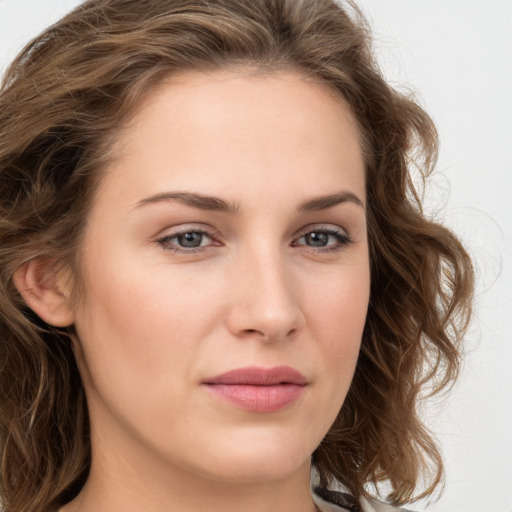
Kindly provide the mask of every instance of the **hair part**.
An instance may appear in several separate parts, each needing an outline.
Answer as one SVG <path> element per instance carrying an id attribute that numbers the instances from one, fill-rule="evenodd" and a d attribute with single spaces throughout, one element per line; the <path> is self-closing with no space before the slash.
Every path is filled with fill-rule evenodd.
<path id="1" fill-rule="evenodd" d="M 345 1 L 346 9 L 329 0 L 89 0 L 33 40 L 8 68 L 0 92 L 0 486 L 5 512 L 33 512 L 57 507 L 76 497 L 88 475 L 91 457 L 87 405 L 73 351 L 73 329 L 56 329 L 42 322 L 26 307 L 12 281 L 15 270 L 31 259 L 44 257 L 72 269 L 75 276 L 75 301 L 82 297 L 79 256 L 89 210 L 103 172 L 117 156 L 115 140 L 143 98 L 164 80 L 180 72 L 225 69 L 253 69 L 258 73 L 298 70 L 332 88 L 348 104 L 359 125 L 366 168 L 369 240 L 371 264 L 371 296 L 360 356 L 351 388 L 341 411 L 312 458 L 324 486 L 337 481 L 347 486 L 357 499 L 386 482 L 390 483 L 389 502 L 400 504 L 432 494 L 442 479 L 442 459 L 431 437 L 418 416 L 418 401 L 425 393 L 436 394 L 452 382 L 459 368 L 460 343 L 469 321 L 473 278 L 471 262 L 462 245 L 448 229 L 426 218 L 410 176 L 413 166 L 426 178 L 432 171 L 437 155 L 437 131 L 427 114 L 411 99 L 394 91 L 384 80 L 374 60 L 368 26 L 354 4 Z M 423 491 L 416 489 L 422 478 L 426 479 Z"/>

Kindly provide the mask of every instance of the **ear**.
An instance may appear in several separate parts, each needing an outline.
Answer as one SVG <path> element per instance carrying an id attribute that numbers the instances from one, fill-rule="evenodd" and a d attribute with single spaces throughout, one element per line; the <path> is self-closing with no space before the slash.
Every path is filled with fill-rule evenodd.
<path id="1" fill-rule="evenodd" d="M 14 283 L 28 307 L 48 324 L 57 327 L 66 327 L 74 323 L 74 313 L 71 307 L 69 279 L 65 279 L 62 273 L 57 272 L 53 261 L 42 258 L 36 258 L 24 264 L 16 270 L 13 277 Z"/>

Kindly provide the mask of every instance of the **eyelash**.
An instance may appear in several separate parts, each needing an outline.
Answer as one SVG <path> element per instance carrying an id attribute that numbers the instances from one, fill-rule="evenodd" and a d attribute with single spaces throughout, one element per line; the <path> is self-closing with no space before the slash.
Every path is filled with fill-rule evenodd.
<path id="1" fill-rule="evenodd" d="M 170 241 L 184 235 L 193 233 L 208 237 L 214 241 L 217 233 L 212 233 L 200 228 L 188 228 L 173 233 L 159 239 L 156 242 L 163 247 L 164 251 L 169 251 L 174 254 L 179 253 L 179 254 L 192 255 L 197 254 L 204 251 L 207 246 L 200 246 L 198 247 L 185 249 L 175 245 L 170 246 Z M 222 245 L 219 241 L 213 245 L 219 246 Z"/>
<path id="2" fill-rule="evenodd" d="M 330 227 L 314 227 L 309 229 L 297 238 L 292 245 L 295 247 L 299 245 L 303 245 L 309 250 L 316 253 L 338 253 L 352 243 L 352 240 L 348 234 L 343 230 Z M 330 237 L 334 237 L 338 243 L 334 246 L 322 247 L 307 246 L 306 244 L 297 244 L 297 241 L 304 237 L 313 233 L 320 234 L 324 234 Z"/>
<path id="3" fill-rule="evenodd" d="M 330 227 L 313 226 L 291 242 L 293 247 L 303 246 L 308 250 L 315 253 L 337 253 L 344 249 L 352 243 L 350 236 L 343 230 Z M 187 228 L 162 237 L 156 241 L 165 251 L 169 251 L 175 254 L 193 255 L 204 252 L 211 244 L 203 246 L 188 248 L 181 248 L 176 245 L 170 245 L 170 241 L 178 237 L 193 233 L 208 237 L 214 241 L 213 246 L 221 246 L 221 242 L 215 242 L 216 233 L 212 233 L 200 228 Z M 320 247 L 309 246 L 305 244 L 298 244 L 297 241 L 312 233 L 323 234 L 334 237 L 338 243 L 334 246 Z"/>

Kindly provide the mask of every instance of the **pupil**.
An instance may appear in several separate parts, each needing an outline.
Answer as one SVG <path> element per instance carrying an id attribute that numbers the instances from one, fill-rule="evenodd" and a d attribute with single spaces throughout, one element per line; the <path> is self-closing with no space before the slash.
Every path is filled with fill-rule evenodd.
<path id="1" fill-rule="evenodd" d="M 178 238 L 179 244 L 183 247 L 200 247 L 202 240 L 202 234 L 198 232 L 191 232 L 179 236 Z"/>
<path id="2" fill-rule="evenodd" d="M 325 233 L 321 233 L 313 232 L 306 235 L 306 241 L 310 246 L 323 247 L 327 245 L 329 235 Z"/>

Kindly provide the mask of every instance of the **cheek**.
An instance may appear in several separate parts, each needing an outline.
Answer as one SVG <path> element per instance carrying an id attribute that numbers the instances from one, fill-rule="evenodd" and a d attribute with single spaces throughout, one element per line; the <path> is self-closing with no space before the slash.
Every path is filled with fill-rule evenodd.
<path id="1" fill-rule="evenodd" d="M 120 383 L 133 390 L 152 390 L 175 388 L 188 379 L 192 362 L 201 342 L 212 330 L 218 315 L 215 309 L 215 303 L 208 292 L 198 293 L 197 282 L 192 282 L 178 272 L 171 274 L 168 268 L 150 268 L 144 265 L 107 265 L 108 261 L 102 260 L 102 267 L 96 267 L 89 275 L 88 295 L 77 316 L 76 328 L 82 345 L 88 371 L 96 385 L 101 385 L 105 390 L 118 389 Z"/>
<path id="2" fill-rule="evenodd" d="M 307 312 L 307 323 L 312 344 L 307 351 L 316 370 L 314 385 L 315 400 L 308 419 L 318 438 L 322 439 L 330 428 L 343 405 L 352 381 L 358 359 L 369 299 L 369 269 L 364 263 L 367 259 L 361 254 L 361 264 L 349 265 L 332 274 L 329 278 L 323 277 L 315 293 L 309 293 L 302 309 Z"/>
<path id="3" fill-rule="evenodd" d="M 308 316 L 308 321 L 322 353 L 324 367 L 333 387 L 340 390 L 348 390 L 358 358 L 366 317 L 369 299 L 369 271 L 367 266 L 361 265 L 352 268 L 328 281 L 324 282 L 322 288 L 316 293 L 311 295 L 306 309 Z"/>
<path id="4" fill-rule="evenodd" d="M 322 328 L 325 334 L 325 338 L 330 340 L 343 339 L 347 340 L 360 339 L 366 318 L 369 299 L 369 273 L 364 267 L 353 272 L 348 271 L 323 283 L 321 289 L 311 296 L 306 309 L 312 323 Z"/>

